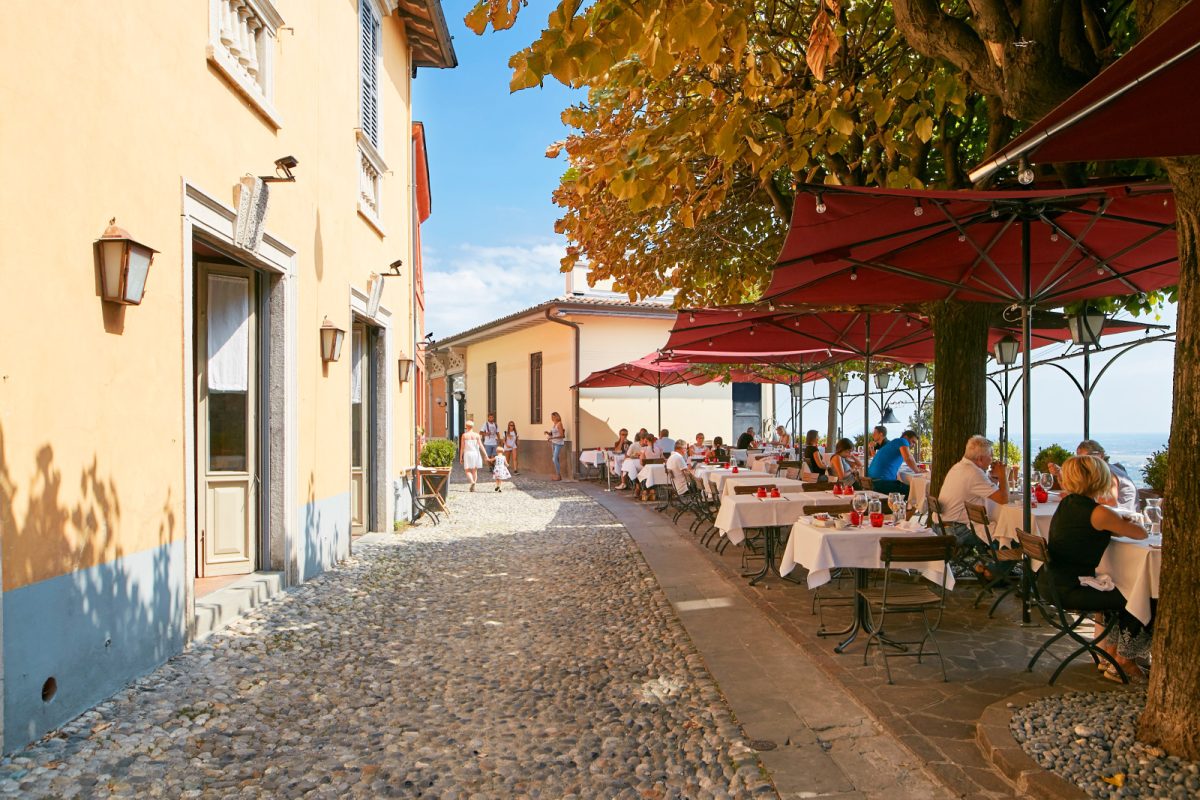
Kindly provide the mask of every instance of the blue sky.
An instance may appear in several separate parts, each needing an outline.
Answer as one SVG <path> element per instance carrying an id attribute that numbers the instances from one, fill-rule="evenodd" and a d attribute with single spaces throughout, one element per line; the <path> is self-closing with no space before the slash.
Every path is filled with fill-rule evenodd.
<path id="1" fill-rule="evenodd" d="M 474 0 L 446 0 L 443 4 L 460 64 L 455 70 L 421 70 L 413 85 L 414 117 L 426 124 L 433 193 L 433 215 L 422 227 L 429 329 L 438 339 L 553 297 L 563 291 L 564 279 L 557 269 L 566 241 L 552 230 L 559 213 L 550 199 L 565 163 L 544 158 L 545 147 L 567 134 L 559 115 L 572 101 L 572 92 L 556 82 L 513 94 L 508 91 L 508 57 L 537 37 L 553 3 L 532 2 L 512 30 L 478 37 L 461 22 Z M 1154 343 L 1121 358 L 1103 377 L 1092 404 L 1093 432 L 1165 432 L 1169 426 L 1173 345 Z M 1035 371 L 1033 418 L 1034 432 L 1065 432 L 1077 430 L 1082 404 L 1071 381 L 1052 367 Z M 1011 408 L 1013 429 L 1020 425 L 1018 400 Z M 998 416 L 998 398 L 989 396 L 989 415 Z M 847 411 L 847 418 L 861 419 L 861 405 Z M 1160 321 L 1174 324 L 1173 308 Z M 896 412 L 907 421 L 907 409 Z M 990 420 L 993 433 L 999 422 Z"/>

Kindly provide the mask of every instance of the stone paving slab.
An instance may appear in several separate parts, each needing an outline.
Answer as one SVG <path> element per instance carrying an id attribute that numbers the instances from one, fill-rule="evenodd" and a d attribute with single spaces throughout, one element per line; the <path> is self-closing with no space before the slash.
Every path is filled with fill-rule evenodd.
<path id="1" fill-rule="evenodd" d="M 569 485 L 525 482 L 525 491 L 464 493 L 461 483 L 452 487 L 451 508 L 439 526 L 417 526 L 400 535 L 363 537 L 348 562 L 238 620 L 33 746 L 0 761 L 0 795 L 28 797 L 184 797 L 713 798 L 775 796 L 775 790 L 669 601 L 621 524 Z"/>

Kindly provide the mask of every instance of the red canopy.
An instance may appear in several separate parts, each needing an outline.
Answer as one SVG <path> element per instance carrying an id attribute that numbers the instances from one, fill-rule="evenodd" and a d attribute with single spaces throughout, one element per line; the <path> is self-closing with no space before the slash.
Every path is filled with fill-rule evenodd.
<path id="1" fill-rule="evenodd" d="M 594 372 L 571 388 L 611 388 L 637 386 L 644 386 L 657 389 L 683 384 L 697 385 L 709 382 L 711 377 L 695 370 L 691 364 L 656 360 L 659 354 L 655 352 L 635 361 L 622 363 L 606 369 Z"/>
<path id="2" fill-rule="evenodd" d="M 1200 83 L 1200 3 L 1188 3 L 1102 73 L 969 174 L 972 182 L 979 181 L 1007 164 L 1026 158 L 1046 163 L 1177 156 L 1200 154 L 1200 111 L 1187 99 Z"/>
<path id="3" fill-rule="evenodd" d="M 763 300 L 777 305 L 840 306 L 897 305 L 950 298 L 997 303 L 1026 302 L 1054 306 L 1087 299 L 1157 290 L 1178 282 L 1174 200 L 1169 187 L 1139 184 L 1093 189 L 999 192 L 890 190 L 854 187 L 803 187 L 812 197 L 797 196 L 791 227 Z"/>

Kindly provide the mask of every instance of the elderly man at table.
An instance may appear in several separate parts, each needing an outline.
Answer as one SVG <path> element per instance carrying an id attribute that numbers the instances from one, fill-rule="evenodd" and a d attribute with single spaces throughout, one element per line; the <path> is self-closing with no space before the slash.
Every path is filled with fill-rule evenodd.
<path id="1" fill-rule="evenodd" d="M 752 446 L 754 439 L 754 427 L 749 427 L 746 431 L 741 434 L 736 442 L 735 449 L 744 450 L 749 448 Z"/>
<path id="2" fill-rule="evenodd" d="M 690 489 L 685 474 L 691 472 L 688 461 L 687 452 L 687 443 L 681 440 L 676 443 L 674 452 L 669 455 L 665 463 L 665 467 L 677 493 L 681 495 L 686 494 Z"/>
<path id="3" fill-rule="evenodd" d="M 1137 512 L 1138 489 L 1122 464 L 1109 462 L 1109 457 L 1101 444 L 1094 440 L 1082 440 L 1076 448 L 1076 456 L 1092 455 L 1100 458 L 1107 464 L 1113 480 L 1111 492 L 1097 499 L 1102 504 Z M 1050 463 L 1047 470 L 1056 476 L 1061 477 L 1059 464 Z"/>
<path id="4" fill-rule="evenodd" d="M 911 451 L 919 440 L 914 430 L 905 430 L 899 438 L 889 441 L 878 449 L 868 465 L 867 476 L 872 479 L 875 491 L 886 493 L 898 492 L 907 497 L 908 493 L 908 485 L 897 479 L 901 464 L 906 464 L 913 472 L 918 473 L 923 471 L 913 457 Z"/>
<path id="5" fill-rule="evenodd" d="M 961 547 L 981 552 L 985 550 L 984 544 L 969 527 L 966 506 L 967 502 L 983 502 L 990 500 L 1002 505 L 1009 502 L 1008 482 L 1005 478 L 1005 468 L 1002 463 L 993 459 L 992 443 L 980 434 L 968 439 L 963 458 L 951 467 L 944 478 L 938 497 L 942 509 L 941 518 L 943 534 L 954 535 Z"/>

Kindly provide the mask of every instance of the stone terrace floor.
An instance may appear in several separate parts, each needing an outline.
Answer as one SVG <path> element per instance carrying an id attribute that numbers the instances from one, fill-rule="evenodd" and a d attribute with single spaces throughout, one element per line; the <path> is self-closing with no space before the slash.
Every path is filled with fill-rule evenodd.
<path id="1" fill-rule="evenodd" d="M 172 797 L 707 798 L 777 796 L 776 787 L 673 607 L 626 529 L 575 484 L 551 484 L 521 477 L 518 489 L 469 494 L 456 482 L 443 524 L 362 537 L 349 561 L 233 623 L 27 749 L 0 760 L 0 795 L 29 797 Z M 771 688 L 732 677 L 733 689 L 754 691 L 773 704 L 771 692 L 799 694 L 802 713 L 779 730 L 787 797 L 949 797 L 839 688 L 815 672 L 810 679 Z M 783 644 L 764 646 L 778 673 L 812 671 L 799 649 L 740 598 L 728 603 L 763 642 L 774 636 Z M 714 580 L 724 595 L 730 588 L 694 545 L 666 529 L 682 560 L 701 564 L 690 580 L 698 587 Z"/>
<path id="2" fill-rule="evenodd" d="M 1071 648 L 1060 642 L 1043 655 L 1032 673 L 1024 671 L 1030 656 L 1052 632 L 1047 626 L 1021 626 L 1019 600 L 1013 596 L 1001 603 L 992 619 L 986 617 L 991 598 L 972 609 L 978 586 L 972 581 L 961 581 L 951 595 L 937 637 L 946 659 L 949 682 L 943 682 L 936 660 L 892 659 L 893 685 L 888 685 L 883 663 L 873 650 L 864 667 L 862 636 L 841 656 L 833 651 L 838 638 L 817 636 L 821 618 L 812 613 L 813 593 L 802 583 L 807 572 L 798 567 L 790 577 L 802 581 L 798 584 L 773 575 L 753 587 L 741 575 L 741 550 L 730 545 L 722 556 L 704 547 L 687 529 L 693 518 L 688 514 L 673 528 L 742 594 L 804 650 L 805 655 L 849 695 L 870 710 L 872 717 L 916 756 L 939 781 L 959 797 L 1012 798 L 1019 794 L 984 757 L 976 743 L 976 723 L 987 706 L 1026 690 L 1046 688 L 1051 673 Z M 618 517 L 653 515 L 670 523 L 670 517 L 653 511 L 660 503 L 635 501 L 629 492 L 605 492 L 603 485 L 584 483 L 584 490 L 617 513 Z M 1054 690 L 1127 690 L 1100 677 L 1087 657 L 1075 661 L 1057 680 Z M 825 620 L 831 630 L 843 627 L 852 611 L 847 607 L 826 609 Z M 842 587 L 826 594 L 851 594 L 851 580 Z"/>

